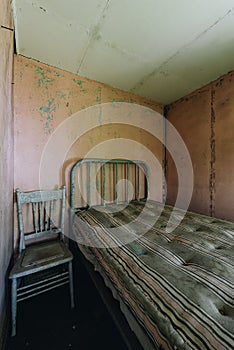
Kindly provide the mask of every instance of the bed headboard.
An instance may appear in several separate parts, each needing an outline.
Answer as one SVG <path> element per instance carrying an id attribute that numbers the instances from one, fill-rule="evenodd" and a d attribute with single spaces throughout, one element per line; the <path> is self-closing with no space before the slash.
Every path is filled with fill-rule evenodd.
<path id="1" fill-rule="evenodd" d="M 137 160 L 129 160 L 115 159 L 111 160 L 103 159 L 89 159 L 78 160 L 73 166 L 70 175 L 70 201 L 71 209 L 76 209 L 87 208 L 94 205 L 105 205 L 108 203 L 113 203 L 128 202 L 133 199 L 142 199 L 148 197 L 149 189 L 149 184 L 148 180 L 149 176 L 149 171 L 147 165 L 143 161 Z"/>

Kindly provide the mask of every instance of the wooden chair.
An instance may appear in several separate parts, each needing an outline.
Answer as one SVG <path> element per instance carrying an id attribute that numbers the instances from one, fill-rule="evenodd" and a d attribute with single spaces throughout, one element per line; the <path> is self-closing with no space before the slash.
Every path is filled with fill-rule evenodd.
<path id="1" fill-rule="evenodd" d="M 27 299 L 68 283 L 70 287 L 70 293 L 71 307 L 74 307 L 73 277 L 72 272 L 72 262 L 73 256 L 66 244 L 64 236 L 65 198 L 65 187 L 60 188 L 62 189 L 45 191 L 21 192 L 18 188 L 16 191 L 16 196 L 18 220 L 20 237 L 19 254 L 9 276 L 12 281 L 11 293 L 12 321 L 12 335 L 13 337 L 16 333 L 17 302 Z"/>

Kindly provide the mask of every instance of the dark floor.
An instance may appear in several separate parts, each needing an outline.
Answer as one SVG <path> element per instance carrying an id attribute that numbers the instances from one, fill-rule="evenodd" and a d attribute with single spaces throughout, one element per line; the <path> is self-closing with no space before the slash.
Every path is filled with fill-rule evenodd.
<path id="1" fill-rule="evenodd" d="M 62 287 L 20 303 L 18 305 L 17 335 L 9 340 L 9 345 L 7 350 L 19 350 L 24 349 L 31 350 L 38 350 L 57 349 L 55 350 L 76 349 L 85 350 L 91 349 L 126 350 L 126 346 L 119 334 L 96 289 L 90 279 L 86 270 L 77 258 L 74 260 L 75 298 L 76 306 L 74 310 L 70 309 L 68 286 Z"/>

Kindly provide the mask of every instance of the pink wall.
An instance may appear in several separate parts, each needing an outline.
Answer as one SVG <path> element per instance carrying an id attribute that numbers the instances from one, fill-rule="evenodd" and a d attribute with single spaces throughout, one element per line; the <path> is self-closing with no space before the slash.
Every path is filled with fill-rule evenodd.
<path id="1" fill-rule="evenodd" d="M 84 78 L 37 62 L 20 56 L 15 56 L 14 92 L 15 106 L 15 186 L 27 190 L 39 188 L 39 170 L 43 149 L 59 126 L 74 117 L 75 113 L 84 111 L 91 106 L 98 106 L 105 103 L 112 103 L 114 112 L 115 102 L 130 102 L 145 106 L 162 113 L 162 106 L 154 102 Z M 189 209 L 206 214 L 234 220 L 233 207 L 233 197 L 230 189 L 234 183 L 233 150 L 233 122 L 234 95 L 233 72 L 226 75 L 168 106 L 167 118 L 175 127 L 183 139 L 190 154 L 193 166 L 194 178 L 194 185 L 192 199 Z M 102 116 L 100 116 L 100 124 L 80 137 L 68 150 L 62 166 L 62 173 L 57 171 L 52 184 L 57 185 L 63 182 L 69 168 L 75 159 L 81 158 L 98 145 L 107 140 L 122 138 L 140 141 L 141 145 L 154 153 L 160 164 L 163 158 L 162 144 L 144 130 L 144 118 L 142 122 L 142 130 L 132 126 L 126 127 L 121 124 L 102 125 Z M 171 157 L 167 151 L 167 203 L 174 203 L 177 195 L 177 173 Z M 89 121 L 83 113 L 76 130 L 83 129 L 85 125 L 89 126 Z M 114 148 L 105 148 L 107 158 L 113 152 Z M 67 140 L 63 139 L 58 147 L 63 147 Z M 51 173 L 54 168 L 51 158 Z M 130 148 L 135 149 L 132 144 Z"/>
<path id="2" fill-rule="evenodd" d="M 215 81 L 169 105 L 167 115 L 168 119 L 176 128 L 183 138 L 191 157 L 193 165 L 194 177 L 194 187 L 190 210 L 210 215 L 232 220 L 234 219 L 234 198 L 233 194 L 234 182 L 234 92 L 234 86 L 233 71 Z M 171 158 L 168 153 L 167 177 L 168 193 L 167 199 L 168 203 L 174 203 L 177 191 L 177 177 L 174 165 Z"/>
<path id="3" fill-rule="evenodd" d="M 20 56 L 15 56 L 14 91 L 14 101 L 15 123 L 14 131 L 15 141 L 15 186 L 25 190 L 35 189 L 39 188 L 38 177 L 42 152 L 47 142 L 51 140 L 58 128 L 67 124 L 74 115 L 81 121 L 75 124 L 77 136 L 82 131 L 82 135 L 77 142 L 77 146 L 73 145 L 73 151 L 68 148 L 69 157 L 79 159 L 96 146 L 107 139 L 117 139 L 122 137 L 132 139 L 138 139 L 140 143 L 151 149 L 156 154 L 161 164 L 163 155 L 163 148 L 161 144 L 155 141 L 140 128 L 134 131 L 132 126 L 117 124 L 121 117 L 115 114 L 114 124 L 104 125 L 104 118 L 112 123 L 115 112 L 119 113 L 114 102 L 127 102 L 148 107 L 161 113 L 163 112 L 162 105 L 102 84 L 37 62 Z M 100 104 L 110 103 L 110 109 L 104 112 L 109 115 L 104 116 L 103 108 L 99 117 L 98 124 L 93 128 L 89 115 L 85 112 L 87 107 L 99 108 Z M 69 131 L 64 127 L 65 133 L 61 138 L 58 146 L 65 147 L 66 138 Z M 61 175 L 59 180 L 56 178 L 55 184 L 62 181 Z M 109 147 L 106 151 L 109 157 Z M 157 126 L 156 122 L 151 127 Z M 120 143 L 118 149 L 122 147 Z M 150 144 L 154 145 L 154 150 Z"/>
<path id="4" fill-rule="evenodd" d="M 58 186 L 67 181 L 68 172 L 75 159 L 82 158 L 91 151 L 92 157 L 117 158 L 130 157 L 145 160 L 145 149 L 154 155 L 157 160 L 157 169 L 160 180 L 154 182 L 159 184 L 155 195 L 161 199 L 162 193 L 161 187 L 163 152 L 163 145 L 150 132 L 155 129 L 159 130 L 160 135 L 164 135 L 162 123 L 158 123 L 152 115 L 152 109 L 163 114 L 163 106 L 149 100 L 61 70 L 18 55 L 15 55 L 14 75 L 14 115 L 15 119 L 14 128 L 15 153 L 14 162 L 14 186 L 24 190 L 30 190 Z M 45 184 L 41 184 L 40 172 L 44 157 L 49 154 L 48 164 L 44 167 L 46 175 Z M 127 111 L 126 120 L 133 121 L 132 125 L 124 124 L 123 116 L 119 105 L 124 106 L 124 103 L 129 103 L 130 107 Z M 56 144 L 50 154 L 47 147 L 52 144 L 61 130 L 63 131 L 59 137 Z M 142 118 L 142 111 L 137 115 L 139 108 L 145 108 L 145 113 Z M 65 155 L 58 160 L 61 153 Z M 144 130 L 148 123 L 148 131 Z M 128 146 L 124 141 L 128 139 Z"/>
<path id="5" fill-rule="evenodd" d="M 1 54 L 0 73 L 0 107 L 0 157 L 1 161 L 0 174 L 0 252 L 0 310 L 0 350 L 4 345 L 4 341 L 6 338 L 6 305 L 8 305 L 6 298 L 6 290 L 8 285 L 7 278 L 7 271 L 13 250 L 13 229 L 12 225 L 13 215 L 13 125 L 12 102 L 12 76 L 13 54 L 13 25 L 11 11 L 10 1 L 5 0 L 0 2 L 0 50 Z"/>

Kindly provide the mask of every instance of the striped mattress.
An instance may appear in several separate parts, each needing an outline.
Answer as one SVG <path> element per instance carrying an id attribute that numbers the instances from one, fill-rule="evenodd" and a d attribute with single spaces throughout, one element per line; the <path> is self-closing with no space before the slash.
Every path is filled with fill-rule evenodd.
<path id="1" fill-rule="evenodd" d="M 83 253 L 88 256 L 92 255 L 94 265 L 99 267 L 114 288 L 116 294 L 132 315 L 147 336 L 150 345 L 145 345 L 138 333 L 137 335 L 144 348 L 161 349 L 234 349 L 234 223 L 229 222 L 194 213 L 178 210 L 172 219 L 172 206 L 163 206 L 159 203 L 141 200 L 129 203 L 126 207 L 122 204 L 112 204 L 105 207 L 93 207 L 86 211 L 77 212 L 73 226 L 73 233 Z M 168 227 L 169 218 L 175 222 L 181 221 L 171 233 Z"/>

